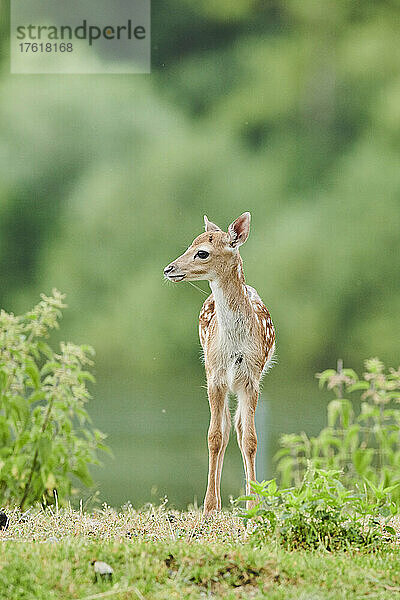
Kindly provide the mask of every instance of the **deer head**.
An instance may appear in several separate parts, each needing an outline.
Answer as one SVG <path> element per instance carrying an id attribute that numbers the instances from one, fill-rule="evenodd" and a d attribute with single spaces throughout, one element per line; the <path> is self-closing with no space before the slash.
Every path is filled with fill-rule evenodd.
<path id="1" fill-rule="evenodd" d="M 204 280 L 213 281 L 222 277 L 233 268 L 237 267 L 241 260 L 238 249 L 248 238 L 250 226 L 250 212 L 245 212 L 230 225 L 227 232 L 222 231 L 219 227 L 210 221 L 204 215 L 205 232 L 196 237 L 187 250 L 164 269 L 164 276 L 171 281 L 178 282 L 184 280 L 190 281 L 197 280 Z"/>

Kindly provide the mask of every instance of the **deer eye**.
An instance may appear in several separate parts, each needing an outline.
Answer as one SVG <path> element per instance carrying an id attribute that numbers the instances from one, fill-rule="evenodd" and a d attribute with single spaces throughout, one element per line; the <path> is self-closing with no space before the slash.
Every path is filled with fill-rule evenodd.
<path id="1" fill-rule="evenodd" d="M 200 259 L 204 259 L 208 258 L 209 254 L 209 252 L 203 250 L 198 250 L 196 257 L 197 255 Z"/>

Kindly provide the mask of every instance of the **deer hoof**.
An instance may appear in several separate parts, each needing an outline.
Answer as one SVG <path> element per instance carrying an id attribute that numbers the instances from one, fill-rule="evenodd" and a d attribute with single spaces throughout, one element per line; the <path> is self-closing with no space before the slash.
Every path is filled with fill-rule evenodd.
<path id="1" fill-rule="evenodd" d="M 205 515 L 209 515 L 209 514 L 218 510 L 218 504 L 216 498 L 206 498 L 204 502 L 204 507 L 203 514 Z"/>

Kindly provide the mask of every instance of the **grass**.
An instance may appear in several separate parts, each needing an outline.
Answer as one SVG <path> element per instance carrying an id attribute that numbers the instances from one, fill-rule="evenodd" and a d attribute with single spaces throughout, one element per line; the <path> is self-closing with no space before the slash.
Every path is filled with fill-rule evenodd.
<path id="1" fill-rule="evenodd" d="M 229 600 L 251 598 L 311 600 L 328 599 L 387 599 L 400 595 L 400 553 L 397 545 L 390 545 L 382 551 L 366 553 L 359 551 L 328 553 L 321 551 L 285 551 L 272 540 L 260 549 L 252 545 L 240 518 L 231 512 L 223 512 L 205 520 L 199 511 L 180 512 L 151 507 L 138 513 L 129 506 L 119 513 L 107 507 L 90 514 L 70 509 L 50 510 L 33 509 L 24 516 L 17 510 L 11 511 L 9 528 L 0 532 L 0 600 L 17 600 L 95 599 L 108 598 L 119 600 L 152 600 L 212 598 Z M 113 581 L 95 581 L 92 560 L 106 561 L 114 570 Z"/>

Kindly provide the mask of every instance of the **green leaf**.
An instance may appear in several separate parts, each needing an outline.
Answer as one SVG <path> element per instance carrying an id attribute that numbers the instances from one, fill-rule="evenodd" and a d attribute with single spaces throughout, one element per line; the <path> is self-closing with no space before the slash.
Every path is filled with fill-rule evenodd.
<path id="1" fill-rule="evenodd" d="M 91 382 L 91 383 L 95 383 L 96 381 L 94 376 L 90 372 L 86 371 L 82 371 L 78 376 L 78 380 L 81 382 L 87 380 Z"/>
<path id="2" fill-rule="evenodd" d="M 334 399 L 329 402 L 328 407 L 328 426 L 333 427 L 342 414 L 343 410 L 343 404 L 341 399 Z"/>
<path id="3" fill-rule="evenodd" d="M 41 340 L 37 341 L 37 346 L 41 353 L 49 359 L 53 359 L 54 354 L 52 350 L 48 344 Z"/>
<path id="4" fill-rule="evenodd" d="M 76 469 L 73 470 L 73 474 L 80 479 L 80 480 L 85 486 L 89 487 L 93 485 L 93 481 L 88 469 L 88 468 L 85 462 L 81 461 L 80 461 Z"/>
<path id="5" fill-rule="evenodd" d="M 336 371 L 332 369 L 328 369 L 316 375 L 316 376 L 319 380 L 319 389 L 323 388 L 325 384 L 332 376 L 336 375 Z"/>
<path id="6" fill-rule="evenodd" d="M 267 489 L 269 494 L 272 495 L 274 495 L 277 491 L 277 485 L 275 480 L 274 480 L 270 482 Z"/>
<path id="7" fill-rule="evenodd" d="M 0 391 L 3 391 L 6 387 L 8 379 L 8 377 L 7 373 L 4 369 L 0 369 Z"/>
<path id="8" fill-rule="evenodd" d="M 45 399 L 47 397 L 46 396 L 45 392 L 41 390 L 37 390 L 37 391 L 32 392 L 28 399 L 29 403 L 38 402 Z"/>
<path id="9" fill-rule="evenodd" d="M 357 472 L 362 476 L 365 474 L 367 468 L 371 465 L 374 454 L 374 449 L 368 448 L 358 448 L 353 455 L 353 463 Z"/>
<path id="10" fill-rule="evenodd" d="M 383 491 L 385 495 L 391 494 L 391 492 L 392 492 L 400 486 L 400 482 L 396 483 L 396 484 L 385 487 L 384 487 Z"/>
<path id="11" fill-rule="evenodd" d="M 393 527 L 389 525 L 385 525 L 385 530 L 389 533 L 394 536 L 396 536 L 397 532 L 396 531 Z"/>
<path id="12" fill-rule="evenodd" d="M 33 387 L 37 390 L 40 386 L 40 374 L 36 364 L 32 361 L 31 361 L 26 364 L 25 370 L 29 377 Z"/>
<path id="13" fill-rule="evenodd" d="M 290 449 L 288 448 L 282 448 L 278 450 L 274 456 L 274 460 L 277 461 L 281 459 L 282 457 L 287 456 L 290 454 Z"/>
<path id="14" fill-rule="evenodd" d="M 10 400 L 10 404 L 16 413 L 19 423 L 24 422 L 28 418 L 29 414 L 29 408 L 26 400 L 23 396 L 15 395 Z"/>
<path id="15" fill-rule="evenodd" d="M 354 450 L 358 445 L 359 441 L 358 440 L 358 434 L 360 430 L 360 426 L 357 424 L 353 424 L 347 431 L 345 435 L 344 442 L 345 446 Z"/>
<path id="16" fill-rule="evenodd" d="M 255 497 L 256 496 L 248 495 L 243 495 L 245 496 L 241 496 L 236 499 L 236 502 L 243 502 L 250 501 L 254 501 Z"/>
<path id="17" fill-rule="evenodd" d="M 351 392 L 361 390 L 365 390 L 369 388 L 369 383 L 365 381 L 360 381 L 358 382 L 353 384 L 347 387 L 347 391 Z"/>
<path id="18" fill-rule="evenodd" d="M 56 370 L 61 366 L 59 362 L 54 361 L 50 361 L 45 363 L 41 370 L 41 375 L 44 376 L 55 371 Z"/>

